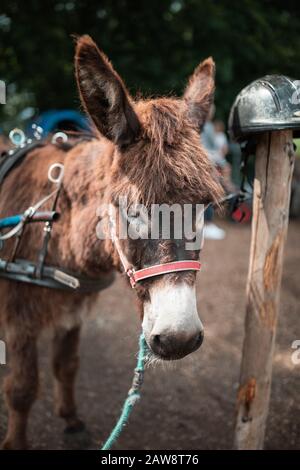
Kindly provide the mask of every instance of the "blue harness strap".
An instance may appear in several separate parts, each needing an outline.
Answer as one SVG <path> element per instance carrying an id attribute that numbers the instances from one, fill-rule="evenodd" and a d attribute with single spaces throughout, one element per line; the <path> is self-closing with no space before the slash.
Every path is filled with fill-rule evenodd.
<path id="1" fill-rule="evenodd" d="M 12 216 L 2 219 L 0 219 L 0 229 L 11 227 L 18 225 L 22 219 L 23 215 L 14 215 L 16 216 Z"/>

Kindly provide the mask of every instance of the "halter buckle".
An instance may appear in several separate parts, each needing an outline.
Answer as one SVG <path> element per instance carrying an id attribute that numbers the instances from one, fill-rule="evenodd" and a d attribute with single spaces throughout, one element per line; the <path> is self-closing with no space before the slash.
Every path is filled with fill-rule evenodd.
<path id="1" fill-rule="evenodd" d="M 136 285 L 135 272 L 134 268 L 131 268 L 127 269 L 126 273 L 129 278 L 130 282 L 132 288 L 135 288 Z"/>

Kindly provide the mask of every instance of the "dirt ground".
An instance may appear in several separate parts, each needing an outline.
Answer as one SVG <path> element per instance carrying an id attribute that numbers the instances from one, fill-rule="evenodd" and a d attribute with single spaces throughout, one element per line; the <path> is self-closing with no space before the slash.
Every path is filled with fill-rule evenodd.
<path id="1" fill-rule="evenodd" d="M 198 278 L 198 305 L 205 328 L 205 340 L 201 349 L 189 357 L 175 364 L 150 368 L 146 371 L 142 401 L 137 406 L 117 445 L 117 449 L 228 449 L 232 447 L 236 395 L 239 377 L 245 308 L 245 288 L 249 255 L 250 227 L 221 222 L 227 232 L 227 238 L 221 242 L 206 241 L 202 256 L 203 268 Z M 139 322 L 134 306 L 134 294 L 119 277 L 115 284 L 101 295 L 97 310 L 97 319 L 87 321 L 84 326 L 81 347 L 81 366 L 77 386 L 77 392 L 80 415 L 86 423 L 87 430 L 77 435 L 65 435 L 63 422 L 52 414 L 52 379 L 49 367 L 49 334 L 41 338 L 40 351 L 41 389 L 40 398 L 34 406 L 30 420 L 29 435 L 33 449 L 96 449 L 108 435 L 115 422 L 131 382 L 139 332 Z M 293 341 L 300 338 L 299 306 L 300 302 L 300 222 L 291 221 L 290 225 L 284 265 L 280 317 L 274 366 L 270 412 L 267 424 L 265 447 L 269 449 L 300 449 L 300 365 L 293 365 L 291 358 Z M 6 419 L 3 410 L 0 425 L 0 437 L 2 437 Z M 8 367 L 1 366 L 0 371 L 2 377 Z"/>

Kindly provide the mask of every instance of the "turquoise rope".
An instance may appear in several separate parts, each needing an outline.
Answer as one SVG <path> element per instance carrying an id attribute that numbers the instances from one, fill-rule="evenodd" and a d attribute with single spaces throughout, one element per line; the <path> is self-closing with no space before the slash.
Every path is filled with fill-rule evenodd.
<path id="1" fill-rule="evenodd" d="M 127 423 L 131 413 L 134 406 L 141 397 L 140 390 L 143 383 L 144 367 L 145 358 L 147 350 L 147 345 L 143 333 L 139 337 L 139 351 L 138 356 L 137 365 L 134 372 L 134 376 L 132 386 L 125 401 L 121 414 L 116 424 L 109 437 L 106 441 L 100 450 L 108 450 L 112 447 L 119 437 L 123 429 Z"/>

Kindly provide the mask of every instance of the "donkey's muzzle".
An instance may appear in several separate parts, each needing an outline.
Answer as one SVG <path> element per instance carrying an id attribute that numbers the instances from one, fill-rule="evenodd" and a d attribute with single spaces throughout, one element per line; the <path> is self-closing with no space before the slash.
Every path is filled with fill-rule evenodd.
<path id="1" fill-rule="evenodd" d="M 152 350 L 156 355 L 165 360 L 175 360 L 180 359 L 189 354 L 197 350 L 201 345 L 203 341 L 204 337 L 204 331 L 200 329 L 197 333 L 188 338 L 184 335 L 178 333 L 152 334 L 150 337 L 150 346 Z"/>

